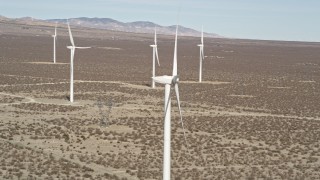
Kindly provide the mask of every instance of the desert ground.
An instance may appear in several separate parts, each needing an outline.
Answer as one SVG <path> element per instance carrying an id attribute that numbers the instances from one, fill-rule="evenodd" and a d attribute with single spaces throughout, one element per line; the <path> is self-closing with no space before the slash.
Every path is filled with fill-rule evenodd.
<path id="1" fill-rule="evenodd" d="M 74 63 L 75 93 L 75 103 L 69 103 L 70 51 L 65 47 L 70 44 L 66 26 L 60 26 L 58 30 L 57 51 L 57 64 L 52 64 L 53 27 L 0 22 L 0 179 L 162 179 L 162 172 L 164 105 L 164 85 L 157 84 L 156 89 L 151 89 L 152 55 L 153 34 L 139 34 L 72 27 L 75 43 L 79 46 L 91 46 L 91 49 L 76 50 Z M 180 76 L 180 97 L 187 142 L 184 139 L 175 95 L 172 94 L 172 164 L 171 175 L 173 179 L 283 179 L 320 179 L 320 43 L 246 40 L 205 38 L 205 59 L 203 65 L 203 82 L 198 84 L 199 49 L 196 45 L 200 43 L 200 37 L 178 37 L 178 72 Z M 156 75 L 171 75 L 174 41 L 174 36 L 158 35 L 158 44 L 160 67 L 156 67 Z"/>

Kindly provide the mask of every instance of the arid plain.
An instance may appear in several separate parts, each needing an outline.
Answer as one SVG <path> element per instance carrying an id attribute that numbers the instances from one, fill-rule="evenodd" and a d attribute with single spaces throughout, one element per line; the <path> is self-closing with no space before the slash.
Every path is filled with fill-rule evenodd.
<path id="1" fill-rule="evenodd" d="M 164 86 L 158 84 L 156 89 L 151 89 L 152 55 L 153 34 L 136 34 L 90 29 L 72 28 L 76 45 L 93 47 L 86 50 L 76 50 L 74 74 L 75 82 L 75 103 L 68 103 L 69 92 L 70 54 L 66 46 L 70 45 L 66 25 L 58 27 L 57 54 L 57 64 L 52 63 L 53 27 L 1 22 L 0 30 L 0 179 L 9 179 L 161 179 L 162 175 Z M 187 140 L 185 144 L 175 97 L 172 94 L 172 179 L 320 179 L 320 43 L 265 41 L 205 38 L 205 58 L 203 72 L 203 83 L 197 83 L 199 64 L 199 49 L 196 45 L 200 43 L 200 38 L 192 37 L 178 37 L 178 72 L 180 76 L 180 96 Z M 156 68 L 156 75 L 170 75 L 172 71 L 174 36 L 158 35 L 159 56 L 161 66 Z M 108 117 L 107 124 L 100 123 L 104 116 Z M 102 103 L 99 109 L 97 101 Z"/>

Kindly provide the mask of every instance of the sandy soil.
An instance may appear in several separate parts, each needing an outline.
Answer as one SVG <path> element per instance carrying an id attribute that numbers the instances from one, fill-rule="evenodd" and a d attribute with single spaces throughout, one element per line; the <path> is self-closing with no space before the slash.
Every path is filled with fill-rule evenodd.
<path id="1" fill-rule="evenodd" d="M 98 48 L 108 50 L 123 50 L 121 48 L 111 47 L 96 47 Z"/>
<path id="2" fill-rule="evenodd" d="M 69 43 L 65 27 L 59 28 L 59 40 L 57 48 L 57 66 L 51 62 L 52 50 L 51 27 L 0 23 L 0 112 L 0 179 L 73 179 L 161 179 L 162 171 L 164 87 L 160 84 L 154 89 L 150 88 L 151 82 L 152 49 L 148 45 L 153 42 L 153 35 L 123 33 L 90 29 L 74 29 L 75 43 L 95 47 L 86 51 L 76 51 L 75 58 L 74 77 L 75 103 L 69 103 L 69 52 L 65 45 Z M 206 49 L 206 57 L 203 70 L 203 83 L 198 83 L 198 38 L 179 37 L 178 70 L 181 81 L 179 86 L 182 112 L 187 142 L 185 144 L 175 95 L 172 93 L 172 179 L 320 179 L 320 148 L 319 144 L 320 114 L 320 68 L 319 43 L 262 41 L 227 39 L 205 39 Z M 172 74 L 173 37 L 159 35 L 158 45 L 161 66 L 156 68 L 156 75 Z"/>
<path id="3" fill-rule="evenodd" d="M 24 63 L 37 64 L 47 64 L 45 65 L 49 64 L 52 65 L 50 64 L 55 65 L 60 65 L 71 64 L 69 63 L 61 63 L 55 62 L 57 63 L 49 62 L 26 62 Z"/>

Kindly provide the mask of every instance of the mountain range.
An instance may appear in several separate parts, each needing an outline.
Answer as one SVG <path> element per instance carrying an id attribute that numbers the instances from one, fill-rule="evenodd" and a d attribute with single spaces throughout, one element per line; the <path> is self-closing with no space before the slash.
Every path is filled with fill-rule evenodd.
<path id="1" fill-rule="evenodd" d="M 0 15 L 0 21 L 12 21 L 29 24 L 46 25 L 51 25 L 54 23 L 65 23 L 69 20 L 70 25 L 75 26 L 88 28 L 103 29 L 117 31 L 137 33 L 154 33 L 155 26 L 157 30 L 157 33 L 162 34 L 171 35 L 175 34 L 175 30 L 176 26 L 175 25 L 169 26 L 163 26 L 147 21 L 123 22 L 119 21 L 109 18 L 92 18 L 84 17 L 65 19 L 49 19 L 43 20 L 30 17 L 14 18 L 8 18 Z M 182 26 L 179 26 L 179 35 L 186 36 L 193 36 L 197 37 L 201 35 L 201 32 L 193 29 Z M 220 38 L 224 38 L 218 34 L 212 33 L 204 33 L 204 36 L 209 37 Z"/>
<path id="2" fill-rule="evenodd" d="M 164 34 L 168 34 L 170 35 L 175 34 L 175 30 L 176 26 L 175 25 L 169 26 L 163 26 L 147 21 L 143 21 L 127 22 L 129 23 L 122 22 L 109 18 L 93 18 L 82 17 L 78 18 L 75 18 L 69 19 L 69 23 L 74 26 L 77 26 L 91 28 L 104 29 L 118 31 L 138 33 L 154 33 L 154 30 L 156 26 L 157 32 L 157 33 Z M 183 36 L 200 36 L 202 33 L 198 31 L 190 28 L 182 27 L 184 26 L 179 26 L 179 34 Z M 46 20 L 50 22 L 66 23 L 68 19 L 49 19 L 51 20 Z M 212 33 L 204 33 L 205 36 L 210 37 L 223 38 L 220 35 Z"/>

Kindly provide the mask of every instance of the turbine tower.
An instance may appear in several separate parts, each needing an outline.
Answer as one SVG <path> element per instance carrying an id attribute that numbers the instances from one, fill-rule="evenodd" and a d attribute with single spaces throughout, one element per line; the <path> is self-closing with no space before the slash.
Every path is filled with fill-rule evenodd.
<path id="1" fill-rule="evenodd" d="M 69 48 L 71 53 L 70 68 L 70 102 L 74 102 L 73 87 L 73 63 L 74 59 L 75 49 L 87 49 L 92 47 L 79 47 L 75 46 L 70 27 L 69 23 L 68 21 L 68 26 L 69 34 L 70 38 L 71 46 L 67 46 L 68 50 Z"/>
<path id="2" fill-rule="evenodd" d="M 199 82 L 202 82 L 202 65 L 204 58 L 204 46 L 203 37 L 204 39 L 203 34 L 203 28 L 202 26 L 201 40 L 201 44 L 197 45 L 200 47 L 200 60 L 199 75 Z"/>
<path id="3" fill-rule="evenodd" d="M 53 62 L 56 63 L 56 46 L 57 32 L 57 22 L 56 24 L 55 29 L 55 33 L 56 34 L 52 35 L 54 41 L 53 46 Z"/>
<path id="4" fill-rule="evenodd" d="M 158 54 L 157 43 L 157 39 L 156 26 L 155 28 L 155 32 L 154 41 L 154 45 L 150 45 L 153 49 L 153 67 L 152 78 L 156 77 L 155 76 L 155 60 L 156 58 L 159 66 L 160 66 Z M 153 78 L 152 81 L 152 88 L 155 88 L 155 82 Z"/>
<path id="5" fill-rule="evenodd" d="M 179 92 L 178 85 L 179 81 L 179 77 L 177 73 L 177 40 L 178 26 L 177 24 L 176 30 L 175 41 L 175 45 L 173 63 L 173 71 L 172 76 L 158 76 L 153 78 L 155 82 L 162 84 L 165 84 L 165 105 L 164 110 L 165 114 L 164 127 L 164 144 L 163 165 L 163 180 L 170 180 L 171 158 L 171 89 L 173 86 L 176 94 L 176 95 L 180 117 L 181 122 L 183 130 L 184 130 L 184 127 L 182 119 L 182 115 L 180 105 Z M 185 133 L 184 131 L 184 136 L 186 142 L 186 140 Z"/>

